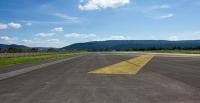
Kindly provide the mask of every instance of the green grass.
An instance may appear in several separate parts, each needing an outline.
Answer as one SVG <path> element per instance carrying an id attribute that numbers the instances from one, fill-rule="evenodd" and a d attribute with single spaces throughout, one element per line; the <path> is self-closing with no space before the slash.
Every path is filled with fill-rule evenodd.
<path id="1" fill-rule="evenodd" d="M 152 51 L 150 52 L 161 53 L 173 53 L 186 54 L 200 54 L 200 50 L 154 50 L 156 51 Z"/>
<path id="2" fill-rule="evenodd" d="M 3 67 L 17 64 L 29 62 L 34 61 L 41 60 L 59 58 L 63 58 L 75 56 L 83 54 L 84 53 L 79 52 L 81 53 L 66 53 L 58 54 L 60 53 L 47 55 L 36 56 L 32 56 L 20 57 L 6 58 L 0 58 L 0 67 Z"/>

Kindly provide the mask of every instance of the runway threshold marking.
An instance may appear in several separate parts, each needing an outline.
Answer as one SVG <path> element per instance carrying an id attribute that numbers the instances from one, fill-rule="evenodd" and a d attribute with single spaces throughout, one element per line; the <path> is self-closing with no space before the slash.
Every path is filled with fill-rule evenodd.
<path id="1" fill-rule="evenodd" d="M 137 72 L 147 64 L 154 56 L 155 55 L 150 54 L 152 55 L 142 55 L 138 57 L 134 58 L 124 61 L 108 66 L 101 68 L 88 72 L 88 73 L 97 74 L 129 74 L 133 75 L 137 74 Z"/>

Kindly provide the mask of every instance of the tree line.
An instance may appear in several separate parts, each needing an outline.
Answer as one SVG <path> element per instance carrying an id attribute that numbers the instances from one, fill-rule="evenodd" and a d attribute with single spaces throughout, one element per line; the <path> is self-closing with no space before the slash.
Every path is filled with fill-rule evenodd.
<path id="1" fill-rule="evenodd" d="M 113 49 L 111 48 L 105 48 L 97 49 L 95 48 L 94 50 L 94 48 L 87 51 L 147 51 L 162 50 L 200 50 L 200 46 L 198 47 L 169 47 L 165 48 L 161 47 L 156 47 L 144 48 L 146 47 L 140 48 L 117 48 Z"/>
<path id="2" fill-rule="evenodd" d="M 24 49 L 20 48 L 8 47 L 10 48 L 4 49 L 0 48 L 0 53 L 18 53 L 31 52 L 41 52 L 42 51 L 51 52 L 58 51 L 52 48 L 45 50 L 41 50 L 37 48 Z"/>

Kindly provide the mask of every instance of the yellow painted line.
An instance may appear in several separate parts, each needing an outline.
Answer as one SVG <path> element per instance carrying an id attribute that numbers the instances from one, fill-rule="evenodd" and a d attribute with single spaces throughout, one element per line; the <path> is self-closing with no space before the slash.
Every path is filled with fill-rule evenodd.
<path id="1" fill-rule="evenodd" d="M 124 61 L 120 62 L 119 63 L 108 66 L 101 68 L 97 69 L 93 71 L 88 72 L 88 73 L 101 74 L 137 74 L 137 72 L 149 62 L 154 56 L 155 55 L 141 55 L 141 56 L 134 58 Z"/>

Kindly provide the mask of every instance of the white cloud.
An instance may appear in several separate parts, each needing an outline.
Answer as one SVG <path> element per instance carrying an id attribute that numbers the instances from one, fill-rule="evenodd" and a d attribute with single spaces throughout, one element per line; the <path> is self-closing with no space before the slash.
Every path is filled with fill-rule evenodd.
<path id="1" fill-rule="evenodd" d="M 0 43 L 5 44 L 9 44 L 7 43 L 11 44 L 15 43 L 19 40 L 18 39 L 17 37 L 14 37 L 3 35 L 1 36 L 0 37 Z"/>
<path id="2" fill-rule="evenodd" d="M 99 37 L 96 39 L 94 40 L 98 41 L 109 40 L 125 40 L 129 39 L 125 36 L 121 35 L 110 35 L 112 36 L 104 37 Z"/>
<path id="3" fill-rule="evenodd" d="M 15 44 L 26 45 L 26 46 L 35 47 L 54 47 L 59 48 L 67 45 L 62 41 L 58 39 L 51 39 L 37 38 L 32 38 L 34 39 L 29 40 L 31 39 L 25 39 L 16 41 Z"/>
<path id="4" fill-rule="evenodd" d="M 176 15 L 172 13 L 166 13 L 166 9 L 167 10 L 172 8 L 172 5 L 166 4 L 159 4 L 161 5 L 157 5 L 145 6 L 141 6 L 135 7 L 136 11 L 140 12 L 146 15 L 146 16 L 156 20 L 158 20 L 170 18 Z"/>
<path id="5" fill-rule="evenodd" d="M 79 23 L 80 21 L 78 17 L 76 17 L 77 19 L 74 18 L 73 20 L 69 20 L 68 18 L 68 20 L 66 19 L 62 20 L 64 19 L 60 17 L 59 18 L 63 19 L 61 20 L 56 19 L 55 21 L 44 21 L 30 20 L 21 20 L 21 22 L 22 22 L 27 26 L 31 26 L 36 24 L 37 25 L 46 25 L 44 26 L 48 25 L 46 26 L 51 25 L 61 25 L 75 23 Z M 58 17 L 57 15 L 56 17 Z"/>
<path id="6" fill-rule="evenodd" d="M 82 10 L 95 10 L 109 8 L 116 8 L 126 5 L 130 3 L 130 0 L 81 0 L 81 4 L 79 4 L 79 9 Z"/>
<path id="7" fill-rule="evenodd" d="M 56 43 L 54 42 L 60 42 L 60 40 L 58 39 L 50 39 L 45 41 L 50 42 Z"/>
<path id="8" fill-rule="evenodd" d="M 120 35 L 114 35 L 116 36 L 112 36 L 108 37 L 108 39 L 113 40 L 123 40 L 128 39 L 124 36 Z"/>
<path id="9" fill-rule="evenodd" d="M 164 9 L 170 9 L 171 7 L 172 6 L 165 4 L 161 4 L 163 5 L 159 5 L 153 6 L 152 5 L 151 10 L 155 10 Z"/>
<path id="10" fill-rule="evenodd" d="M 18 29 L 22 27 L 22 25 L 18 23 L 11 22 L 11 23 L 6 24 L 0 23 L 0 30 L 9 29 Z"/>
<path id="11" fill-rule="evenodd" d="M 69 33 L 71 34 L 66 34 L 65 37 L 68 38 L 81 38 L 85 39 L 89 38 L 93 38 L 97 36 L 96 34 L 87 34 L 73 33 Z"/>
<path id="12" fill-rule="evenodd" d="M 17 44 L 29 46 L 32 46 L 32 43 L 33 45 L 35 41 L 27 39 L 22 39 L 24 40 L 19 40 L 18 39 Z"/>
<path id="13" fill-rule="evenodd" d="M 18 29 L 22 27 L 22 25 L 18 23 L 10 22 L 12 23 L 9 23 L 7 24 L 9 28 Z"/>
<path id="14" fill-rule="evenodd" d="M 25 39 L 20 42 L 22 42 L 28 44 L 26 43 L 31 43 L 33 41 L 31 40 Z"/>
<path id="15" fill-rule="evenodd" d="M 12 38 L 7 36 L 0 36 L 0 40 L 4 40 L 7 41 L 12 40 Z"/>
<path id="16" fill-rule="evenodd" d="M 129 39 L 125 36 L 121 35 L 117 35 L 103 36 L 98 35 L 94 34 L 90 34 L 76 33 L 72 33 L 64 35 L 66 38 L 70 38 L 70 40 L 75 41 L 73 40 L 77 41 L 78 40 L 82 42 L 85 41 L 96 41 L 111 40 L 124 40 Z"/>
<path id="17" fill-rule="evenodd" d="M 173 17 L 175 15 L 172 13 L 168 13 L 170 14 L 163 15 L 158 17 L 158 19 L 167 19 Z"/>
<path id="18" fill-rule="evenodd" d="M 67 45 L 62 41 L 58 39 L 54 39 L 56 38 L 53 39 L 43 40 L 43 42 L 41 42 L 37 45 L 41 45 L 45 47 L 52 47 L 59 48 Z"/>
<path id="19" fill-rule="evenodd" d="M 189 31 L 191 32 L 177 32 L 170 35 L 168 34 L 160 35 L 158 39 L 163 40 L 170 40 L 174 41 L 179 40 L 200 40 L 200 32 L 196 31 L 197 32 L 193 32 Z"/>
<path id="20" fill-rule="evenodd" d="M 63 32 L 64 31 L 63 27 L 57 27 L 55 28 L 54 28 L 50 31 L 55 32 Z"/>
<path id="21" fill-rule="evenodd" d="M 50 37 L 55 35 L 55 33 L 39 33 L 34 36 L 43 37 Z"/>
<path id="22" fill-rule="evenodd" d="M 163 4 L 159 5 L 147 6 L 139 6 L 134 8 L 137 9 L 142 12 L 145 13 L 149 14 L 163 10 L 172 8 L 172 6 L 167 4 Z"/>
<path id="23" fill-rule="evenodd" d="M 0 23 L 0 30 L 3 30 L 8 28 L 7 24 L 4 24 Z"/>
<path id="24" fill-rule="evenodd" d="M 175 35 L 173 36 L 168 37 L 168 40 L 172 41 L 176 41 L 179 40 L 178 36 Z"/>
<path id="25" fill-rule="evenodd" d="M 64 22 L 69 23 L 78 23 L 79 21 L 79 17 L 70 16 L 62 13 L 54 13 L 53 16 L 55 16 L 64 20 Z"/>

